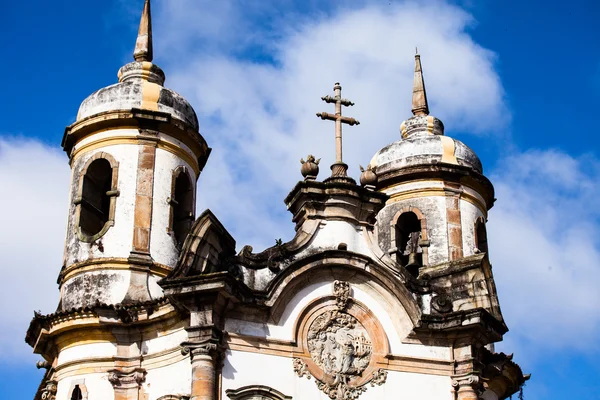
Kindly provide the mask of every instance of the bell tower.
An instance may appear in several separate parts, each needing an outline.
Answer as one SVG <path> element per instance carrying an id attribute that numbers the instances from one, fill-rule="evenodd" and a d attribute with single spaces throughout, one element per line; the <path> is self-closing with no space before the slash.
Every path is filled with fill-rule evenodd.
<path id="1" fill-rule="evenodd" d="M 490 181 L 484 176 L 480 160 L 470 148 L 458 140 L 445 136 L 443 122 L 429 114 L 429 108 L 419 53 L 415 57 L 414 81 L 412 99 L 412 116 L 401 124 L 401 139 L 381 149 L 371 160 L 370 169 L 376 171 L 377 189 L 391 197 L 377 217 L 378 240 L 381 248 L 417 278 L 427 267 L 464 259 L 479 253 L 488 253 L 485 226 L 488 211 L 494 203 L 494 190 Z"/>
<path id="2" fill-rule="evenodd" d="M 192 107 L 183 97 L 164 86 L 165 74 L 153 61 L 153 43 L 150 1 L 146 0 L 134 52 L 134 61 L 120 68 L 117 83 L 97 91 L 84 100 L 80 107 L 76 122 L 66 128 L 62 144 L 69 157 L 72 174 L 68 224 L 63 266 L 59 278 L 62 311 L 97 304 L 124 304 L 147 301 L 162 297 L 162 290 L 157 284 L 175 265 L 185 238 L 195 218 L 195 203 L 196 183 L 211 151 L 200 133 L 197 117 Z"/>

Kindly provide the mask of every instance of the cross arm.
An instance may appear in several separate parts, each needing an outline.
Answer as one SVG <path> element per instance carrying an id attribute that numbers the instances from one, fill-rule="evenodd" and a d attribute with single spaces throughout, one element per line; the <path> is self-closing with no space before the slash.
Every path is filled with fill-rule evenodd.
<path id="1" fill-rule="evenodd" d="M 327 103 L 335 103 L 339 100 L 342 105 L 347 106 L 352 106 L 356 104 L 349 100 L 348 99 L 340 98 L 337 96 L 333 97 L 328 95 L 320 98 Z"/>
<path id="2" fill-rule="evenodd" d="M 319 112 L 321 113 L 317 113 L 317 116 L 321 118 L 323 120 L 329 120 L 334 121 L 339 120 L 343 123 L 350 125 L 350 126 L 359 125 L 360 123 L 359 121 L 355 119 L 350 117 L 340 116 L 333 114 L 332 114 L 325 112 Z"/>

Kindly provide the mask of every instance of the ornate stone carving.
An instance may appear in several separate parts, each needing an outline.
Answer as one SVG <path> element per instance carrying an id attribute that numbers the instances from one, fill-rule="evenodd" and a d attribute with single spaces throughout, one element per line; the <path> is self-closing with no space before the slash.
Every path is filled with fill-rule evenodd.
<path id="1" fill-rule="evenodd" d="M 57 387 L 57 382 L 53 380 L 47 380 L 45 386 L 45 387 L 42 392 L 41 397 L 42 400 L 54 400 L 56 399 Z"/>
<path id="2" fill-rule="evenodd" d="M 330 309 L 322 313 L 314 319 L 308 328 L 307 337 L 307 348 L 312 360 L 325 374 L 324 379 L 315 379 L 318 387 L 332 399 L 341 400 L 351 400 L 356 399 L 366 390 L 366 386 L 369 382 L 373 386 L 383 384 L 387 377 L 387 372 L 381 369 L 374 372 L 366 379 L 362 378 L 371 361 L 373 350 L 373 344 L 365 327 L 352 315 L 347 310 L 351 294 L 351 288 L 349 282 L 335 281 L 333 285 L 333 293 L 336 303 L 334 309 Z M 310 372 L 307 365 L 302 359 L 296 358 L 294 362 L 294 370 L 298 376 L 310 378 Z M 357 379 L 361 380 L 359 385 L 351 383 Z"/>
<path id="3" fill-rule="evenodd" d="M 310 325 L 308 336 L 308 349 L 314 362 L 326 373 L 333 376 L 343 375 L 354 376 L 360 376 L 370 362 L 372 350 L 372 344 L 364 327 L 352 315 L 339 311 L 331 310 L 321 315 Z"/>
<path id="4" fill-rule="evenodd" d="M 317 160 L 312 154 L 309 154 L 305 162 L 303 158 L 300 161 L 302 165 L 301 169 L 301 173 L 305 180 L 315 180 L 319 172 L 319 167 L 320 159 Z"/>
<path id="5" fill-rule="evenodd" d="M 182 355 L 190 355 L 193 362 L 194 357 L 199 356 L 205 356 L 218 357 L 222 352 L 222 347 L 214 340 L 207 340 L 207 341 L 195 343 L 196 342 L 185 342 L 180 345 L 182 346 L 181 351 Z"/>
<path id="6" fill-rule="evenodd" d="M 293 364 L 294 372 L 300 377 L 306 376 L 310 381 L 311 377 L 307 364 L 304 361 L 299 358 L 294 358 L 293 360 Z"/>
<path id="7" fill-rule="evenodd" d="M 136 368 L 130 371 L 113 370 L 108 371 L 108 381 L 112 384 L 114 388 L 123 388 L 125 389 L 139 387 L 145 382 L 147 371 L 142 368 Z"/>
<path id="8" fill-rule="evenodd" d="M 373 377 L 371 381 L 370 380 L 370 385 L 373 387 L 377 385 L 382 385 L 386 382 L 388 372 L 386 370 L 382 369 L 378 369 L 378 370 L 373 372 Z"/>
<path id="9" fill-rule="evenodd" d="M 369 186 L 373 187 L 376 186 L 377 182 L 378 179 L 373 167 L 369 164 L 365 170 L 362 166 L 363 165 L 359 165 L 361 173 L 360 178 L 360 182 L 361 186 Z"/>
<path id="10" fill-rule="evenodd" d="M 333 284 L 333 294 L 336 298 L 337 307 L 341 310 L 345 308 L 349 299 L 351 294 L 350 284 L 347 282 L 335 280 Z"/>
<path id="11" fill-rule="evenodd" d="M 431 305 L 434 310 L 440 313 L 447 313 L 451 312 L 453 307 L 451 299 L 447 295 L 443 294 L 435 295 L 431 300 Z"/>

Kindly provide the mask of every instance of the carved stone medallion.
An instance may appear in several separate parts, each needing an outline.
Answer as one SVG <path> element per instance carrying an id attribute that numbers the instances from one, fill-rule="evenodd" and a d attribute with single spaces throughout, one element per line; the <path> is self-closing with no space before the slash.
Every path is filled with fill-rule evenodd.
<path id="1" fill-rule="evenodd" d="M 373 346 L 369 333 L 357 318 L 348 311 L 351 294 L 351 288 L 349 282 L 335 281 L 333 285 L 333 294 L 335 298 L 335 305 L 318 315 L 312 322 L 308 328 L 306 339 L 307 349 L 313 363 L 325 374 L 322 379 L 317 379 L 316 374 L 311 372 L 305 362 L 298 358 L 294 359 L 294 370 L 300 377 L 305 376 L 309 378 L 311 373 L 315 377 L 318 388 L 325 393 L 332 399 L 341 400 L 350 400 L 357 399 L 366 390 L 366 384 L 381 385 L 386 381 L 387 372 L 381 369 L 373 371 L 373 366 L 368 373 L 364 371 L 369 367 L 373 353 Z M 365 378 L 364 373 L 372 375 Z"/>
<path id="2" fill-rule="evenodd" d="M 308 349 L 314 362 L 326 373 L 333 376 L 340 374 L 353 375 L 360 375 L 367 367 L 371 359 L 372 343 L 366 330 L 352 315 L 336 310 L 332 310 L 320 315 L 310 326 L 308 336 Z"/>

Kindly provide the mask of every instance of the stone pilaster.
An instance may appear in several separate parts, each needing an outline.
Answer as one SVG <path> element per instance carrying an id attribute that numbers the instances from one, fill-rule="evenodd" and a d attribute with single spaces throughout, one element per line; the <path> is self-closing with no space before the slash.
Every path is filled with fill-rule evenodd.
<path id="1" fill-rule="evenodd" d="M 218 382 L 218 373 L 221 367 L 223 351 L 218 339 L 211 338 L 207 340 L 199 342 L 186 342 L 182 344 L 182 354 L 189 354 L 191 358 L 192 370 L 191 400 L 217 400 L 219 387 Z"/>
<path id="2" fill-rule="evenodd" d="M 462 226 L 460 204 L 460 196 L 462 192 L 459 185 L 453 185 L 446 182 L 445 186 L 446 200 L 447 226 L 448 250 L 449 261 L 459 259 L 463 257 L 463 249 Z"/>
<path id="3" fill-rule="evenodd" d="M 145 381 L 146 375 L 147 373 L 145 369 L 141 368 L 133 368 L 135 369 L 125 370 L 117 369 L 109 371 L 108 379 L 114 389 L 114 400 L 140 400 L 144 397 L 140 397 L 140 392 L 142 385 Z"/>
<path id="4" fill-rule="evenodd" d="M 467 374 L 469 375 L 455 376 L 453 377 L 452 384 L 455 390 L 456 396 L 456 400 L 479 400 L 478 391 L 480 380 L 479 376 L 471 374 Z"/>

